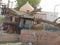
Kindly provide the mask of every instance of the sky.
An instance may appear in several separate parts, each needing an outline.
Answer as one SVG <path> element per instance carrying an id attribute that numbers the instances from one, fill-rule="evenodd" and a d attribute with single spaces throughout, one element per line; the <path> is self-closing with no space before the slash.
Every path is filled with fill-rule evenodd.
<path id="1" fill-rule="evenodd" d="M 43 11 L 49 11 L 49 12 L 54 12 L 54 10 L 55 10 L 55 12 L 58 12 L 58 17 L 60 17 L 60 0 L 41 0 L 41 2 L 40 4 L 39 7 L 41 7 Z M 58 6 L 55 6 L 58 5 Z M 56 7 L 56 8 L 55 7 Z M 55 8 L 55 9 L 54 9 Z"/>
<path id="2" fill-rule="evenodd" d="M 43 12 L 44 11 L 54 12 L 54 8 L 55 8 L 55 12 L 58 12 L 59 15 L 57 16 L 60 16 L 60 5 L 60 0 L 41 0 L 41 1 L 38 7 L 41 7 Z M 12 3 L 14 4 L 10 3 L 10 7 L 14 7 L 16 5 L 15 0 L 10 0 L 10 2 L 14 2 Z M 2 2 L 7 4 L 8 0 L 2 0 L 4 1 Z M 57 6 L 55 5 L 59 5 L 59 6 Z M 54 7 L 56 6 L 56 8 Z"/>

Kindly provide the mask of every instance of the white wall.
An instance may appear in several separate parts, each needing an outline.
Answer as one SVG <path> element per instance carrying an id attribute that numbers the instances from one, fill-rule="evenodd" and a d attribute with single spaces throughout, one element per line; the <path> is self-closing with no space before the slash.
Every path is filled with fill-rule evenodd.
<path id="1" fill-rule="evenodd" d="M 36 18 L 40 18 L 46 20 L 46 16 L 47 16 L 45 12 L 40 12 L 38 13 L 37 13 L 33 16 Z"/>
<path id="2" fill-rule="evenodd" d="M 41 18 L 45 20 L 52 21 L 53 21 L 58 18 L 58 13 L 56 12 L 54 16 L 54 12 L 47 12 L 43 11 L 34 15 L 36 19 L 37 18 Z"/>
<path id="3" fill-rule="evenodd" d="M 47 12 L 47 18 L 46 19 L 50 21 L 54 21 L 58 16 L 58 13 L 55 14 L 55 16 L 53 12 Z"/>

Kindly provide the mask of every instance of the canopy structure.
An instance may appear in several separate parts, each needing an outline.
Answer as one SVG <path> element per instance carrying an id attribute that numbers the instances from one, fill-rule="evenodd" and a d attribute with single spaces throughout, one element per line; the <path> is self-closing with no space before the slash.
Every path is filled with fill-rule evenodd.
<path id="1" fill-rule="evenodd" d="M 25 12 L 29 11 L 30 12 L 31 12 L 35 9 L 28 3 L 30 2 L 28 2 L 20 8 L 20 11 Z"/>

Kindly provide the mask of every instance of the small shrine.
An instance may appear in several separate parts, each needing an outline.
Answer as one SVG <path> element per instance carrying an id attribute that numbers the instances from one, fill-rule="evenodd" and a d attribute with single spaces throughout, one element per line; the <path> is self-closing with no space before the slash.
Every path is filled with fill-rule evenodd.
<path id="1" fill-rule="evenodd" d="M 37 17 L 38 18 L 39 16 L 44 18 L 45 17 L 44 15 L 46 15 L 45 14 L 42 16 L 42 14 L 41 13 L 37 13 L 37 12 L 40 12 L 37 9 L 35 13 L 33 13 L 35 15 L 31 16 L 31 12 L 34 12 L 35 11 L 34 8 L 29 4 L 29 2 L 28 2 L 20 8 L 17 14 L 17 11 L 15 11 L 11 9 L 8 9 L 6 10 L 7 12 L 6 13 L 7 13 L 6 19 L 4 23 L 5 24 L 5 28 L 7 28 L 7 31 L 12 33 L 16 33 L 16 31 L 19 32 L 19 30 L 21 30 L 21 29 L 26 29 L 26 30 L 29 30 L 31 26 L 34 25 L 35 22 L 34 20 L 35 20 L 35 17 Z M 39 15 L 38 17 L 36 16 Z M 36 13 L 36 15 L 35 14 Z M 41 15 L 41 16 L 40 15 Z M 18 30 L 18 31 L 17 31 Z"/>
<path id="2" fill-rule="evenodd" d="M 26 12 L 24 13 L 28 12 L 31 12 L 35 9 L 29 4 L 28 0 L 27 3 L 21 7 L 19 11 L 22 12 Z"/>

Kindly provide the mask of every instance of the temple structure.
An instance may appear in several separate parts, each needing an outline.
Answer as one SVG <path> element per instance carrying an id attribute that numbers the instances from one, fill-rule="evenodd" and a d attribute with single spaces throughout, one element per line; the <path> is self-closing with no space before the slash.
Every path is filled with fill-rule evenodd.
<path id="1" fill-rule="evenodd" d="M 14 32 L 16 32 L 16 27 L 19 26 L 20 28 L 28 30 L 32 28 L 31 27 L 32 25 L 36 26 L 37 27 L 36 30 L 39 29 L 37 30 L 42 30 L 44 28 L 40 28 L 44 26 L 42 25 L 45 23 L 42 22 L 37 25 L 38 24 L 37 23 L 35 19 L 40 19 L 47 20 L 48 18 L 48 21 L 50 17 L 54 18 L 54 16 L 47 17 L 49 16 L 47 15 L 53 15 L 48 13 L 49 12 L 44 12 L 40 10 L 35 10 L 29 3 L 28 1 L 27 3 L 22 6 L 19 10 L 20 11 L 17 11 L 10 9 L 7 8 L 6 14 L 7 12 L 7 17 L 4 23 L 6 26 L 7 24 L 8 29 L 7 27 L 7 30 L 13 33 Z M 41 20 L 36 20 L 39 22 Z M 33 12 L 33 16 L 32 14 Z M 35 25 L 35 24 L 36 24 L 36 25 Z"/>

